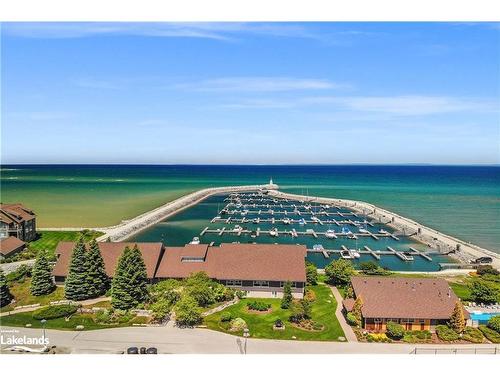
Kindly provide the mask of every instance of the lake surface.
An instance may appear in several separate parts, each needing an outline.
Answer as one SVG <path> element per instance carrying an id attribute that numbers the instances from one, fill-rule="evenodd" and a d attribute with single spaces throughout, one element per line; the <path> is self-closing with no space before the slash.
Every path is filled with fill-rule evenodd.
<path id="1" fill-rule="evenodd" d="M 103 226 L 116 224 L 185 194 L 205 187 L 265 183 L 271 178 L 286 192 L 361 200 L 366 201 L 413 219 L 438 230 L 500 253 L 500 168 L 496 166 L 486 167 L 432 166 L 214 166 L 110 165 L 3 165 L 0 180 L 2 202 L 22 202 L 36 211 L 39 227 Z"/>

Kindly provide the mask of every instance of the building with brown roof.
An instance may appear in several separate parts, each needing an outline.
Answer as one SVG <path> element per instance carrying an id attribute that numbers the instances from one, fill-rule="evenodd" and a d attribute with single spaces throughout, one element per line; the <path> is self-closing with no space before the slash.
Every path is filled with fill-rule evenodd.
<path id="1" fill-rule="evenodd" d="M 203 271 L 211 278 L 218 281 L 227 286 L 247 291 L 250 296 L 269 297 L 282 297 L 284 283 L 288 281 L 292 282 L 292 294 L 299 299 L 303 296 L 306 279 L 305 268 L 306 247 L 298 245 L 250 244 L 223 244 L 219 246 L 211 246 L 204 244 L 189 244 L 182 247 L 163 247 L 161 243 L 137 243 L 145 261 L 149 278 L 151 282 L 170 278 L 181 279 L 189 277 L 192 273 Z M 124 243 L 102 242 L 99 245 L 108 276 L 113 277 L 118 260 L 126 245 L 132 247 L 135 243 Z M 53 273 L 57 282 L 63 282 L 67 275 L 70 259 L 75 243 L 71 242 L 60 242 L 56 249 L 57 260 Z"/>
<path id="2" fill-rule="evenodd" d="M 292 281 L 292 294 L 299 299 L 303 296 L 306 279 L 305 268 L 306 247 L 301 245 L 252 244 L 224 243 L 219 246 L 197 245 L 187 245 L 183 247 L 167 247 L 163 258 L 160 264 L 156 275 L 156 279 L 179 278 L 187 278 L 192 272 L 204 271 L 210 277 L 228 286 L 247 291 L 249 296 L 260 297 L 282 297 L 284 282 Z"/>
<path id="3" fill-rule="evenodd" d="M 141 252 L 145 263 L 147 275 L 150 280 L 154 279 L 158 265 L 163 253 L 163 245 L 161 242 L 151 243 L 105 242 L 99 242 L 98 244 L 104 261 L 106 274 L 113 278 L 119 258 L 127 246 L 131 248 L 136 244 Z M 67 275 L 71 256 L 76 243 L 74 242 L 59 242 L 55 251 L 57 261 L 52 272 L 55 278 L 56 282 L 64 282 Z"/>
<path id="4" fill-rule="evenodd" d="M 12 236 L 26 242 L 35 240 L 36 236 L 36 216 L 34 212 L 19 203 L 12 204 L 0 204 L 0 239 Z"/>
<path id="5" fill-rule="evenodd" d="M 25 242 L 13 236 L 8 237 L 0 239 L 0 259 L 13 255 L 23 250 L 26 246 Z"/>
<path id="6" fill-rule="evenodd" d="M 351 278 L 354 295 L 354 299 L 347 299 L 343 301 L 344 310 L 348 312 L 352 310 L 355 299 L 360 297 L 363 302 L 361 310 L 363 327 L 368 330 L 377 331 L 385 331 L 387 322 L 393 321 L 402 325 L 407 330 L 429 330 L 434 331 L 436 325 L 447 323 L 452 315 L 456 302 L 459 300 L 444 279 L 428 278 L 369 277 L 360 277 L 356 276 Z M 468 313 L 464 309 L 464 314 L 468 319 Z"/>

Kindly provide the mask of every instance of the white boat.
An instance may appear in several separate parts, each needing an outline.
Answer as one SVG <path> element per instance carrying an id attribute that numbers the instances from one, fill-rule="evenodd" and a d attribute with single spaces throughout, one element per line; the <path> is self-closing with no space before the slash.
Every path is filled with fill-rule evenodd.
<path id="1" fill-rule="evenodd" d="M 274 228 L 269 231 L 270 236 L 276 237 L 278 236 L 278 232 L 277 228 Z"/>
<path id="2" fill-rule="evenodd" d="M 304 208 L 306 210 L 310 210 L 311 209 L 311 205 L 305 205 Z"/>
<path id="3" fill-rule="evenodd" d="M 311 219 L 312 222 L 317 223 L 319 222 L 319 218 L 315 216 L 312 216 Z"/>
<path id="4" fill-rule="evenodd" d="M 193 238 L 189 244 L 191 244 L 195 245 L 200 244 L 200 240 L 199 237 L 193 237 Z"/>
<path id="5" fill-rule="evenodd" d="M 349 250 L 342 250 L 340 253 L 341 258 L 346 259 L 352 259 L 353 257 L 350 252 Z"/>
<path id="6" fill-rule="evenodd" d="M 351 232 L 346 236 L 350 239 L 358 239 L 358 237 L 356 235 Z"/>
<path id="7" fill-rule="evenodd" d="M 349 251 L 352 257 L 358 259 L 360 258 L 360 253 L 356 250 L 353 249 L 349 250 Z"/>
<path id="8" fill-rule="evenodd" d="M 288 224 L 286 225 L 291 224 L 291 222 L 290 218 L 284 218 L 283 220 L 283 224 Z"/>
<path id="9" fill-rule="evenodd" d="M 330 229 L 331 230 L 327 230 L 325 234 L 326 237 L 332 239 L 336 239 L 337 237 L 335 233 L 335 231 Z"/>
<path id="10" fill-rule="evenodd" d="M 370 233 L 367 229 L 361 228 L 359 228 L 359 232 L 361 233 L 370 234 Z"/>
<path id="11" fill-rule="evenodd" d="M 391 234 L 389 232 L 383 229 L 380 229 L 379 232 L 381 234 Z"/>
<path id="12" fill-rule="evenodd" d="M 313 245 L 313 250 L 318 251 L 323 251 L 324 249 L 324 247 L 320 244 L 317 244 Z"/>
<path id="13" fill-rule="evenodd" d="M 402 258 L 403 257 L 405 261 L 413 261 L 414 259 L 413 255 L 412 254 L 407 252 L 403 252 L 402 254 Z"/>
<path id="14" fill-rule="evenodd" d="M 328 205 L 323 205 L 321 206 L 325 209 L 329 209 L 331 207 Z"/>
<path id="15" fill-rule="evenodd" d="M 245 211 L 242 211 L 240 215 L 242 216 L 246 216 L 248 214 L 248 210 L 243 210 Z"/>
<path id="16" fill-rule="evenodd" d="M 243 229 L 242 228 L 240 225 L 235 225 L 234 229 L 232 230 L 236 232 L 237 232 Z"/>
<path id="17" fill-rule="evenodd" d="M 302 225 L 300 226 L 306 225 L 306 222 L 304 218 L 301 218 L 299 221 L 299 225 Z"/>

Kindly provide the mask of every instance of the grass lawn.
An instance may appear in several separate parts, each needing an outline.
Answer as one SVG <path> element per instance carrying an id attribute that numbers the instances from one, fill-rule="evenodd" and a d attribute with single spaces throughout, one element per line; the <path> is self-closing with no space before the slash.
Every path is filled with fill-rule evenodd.
<path id="1" fill-rule="evenodd" d="M 36 233 L 40 236 L 38 239 L 29 243 L 30 248 L 36 251 L 46 249 L 51 254 L 53 253 L 58 243 L 62 241 L 76 241 L 83 232 L 69 231 L 40 231 Z M 85 231 L 84 238 L 86 242 L 87 242 L 102 235 L 102 232 L 94 231 Z"/>
<path id="2" fill-rule="evenodd" d="M 61 300 L 65 299 L 64 294 L 64 288 L 58 286 L 50 295 L 35 296 L 31 295 L 30 290 L 31 278 L 27 278 L 22 282 L 14 282 L 9 284 L 10 293 L 13 295 L 16 302 L 8 305 L 0 309 L 1 312 L 13 310 L 17 306 L 30 305 L 38 303 L 42 305 L 46 305 L 53 301 Z"/>
<path id="3" fill-rule="evenodd" d="M 470 287 L 465 283 L 449 282 L 449 284 L 454 293 L 463 301 L 472 301 Z"/>
<path id="4" fill-rule="evenodd" d="M 46 250 L 50 256 L 54 256 L 54 252 L 57 246 L 60 241 L 76 241 L 83 232 L 84 234 L 84 240 L 87 242 L 102 235 L 102 232 L 94 231 L 88 231 L 82 232 L 76 231 L 37 231 L 38 238 L 34 241 L 28 243 L 27 249 L 4 260 L 4 262 L 11 262 L 31 259 L 35 258 L 39 250 Z"/>
<path id="5" fill-rule="evenodd" d="M 318 285 L 310 287 L 315 294 L 316 298 L 312 305 L 312 319 L 324 326 L 323 331 L 308 331 L 293 327 L 289 321 L 290 311 L 281 309 L 280 307 L 281 299 L 273 298 L 264 299 L 262 298 L 246 298 L 234 305 L 223 310 L 223 312 L 230 312 L 233 318 L 240 317 L 247 323 L 251 337 L 256 338 L 283 339 L 290 339 L 294 336 L 299 340 L 332 341 L 337 341 L 340 336 L 344 337 L 344 333 L 335 315 L 335 310 L 337 305 L 329 287 L 325 285 Z M 210 329 L 238 335 L 242 336 L 242 332 L 229 332 L 227 329 L 227 323 L 221 323 L 220 319 L 222 311 L 208 316 L 204 320 L 204 324 Z M 272 312 L 262 314 L 250 313 L 247 309 L 247 302 L 256 300 L 271 304 Z M 285 323 L 286 329 L 282 331 L 278 330 L 273 330 L 273 324 L 277 319 L 281 319 Z"/>
<path id="6" fill-rule="evenodd" d="M 86 313 L 82 314 L 76 313 L 67 320 L 62 318 L 47 320 L 45 327 L 49 329 L 70 330 L 75 330 L 77 325 L 83 325 L 85 330 L 91 330 L 121 327 L 132 326 L 134 323 L 139 324 L 147 323 L 148 319 L 144 317 L 135 317 L 126 323 L 109 324 L 105 325 L 96 323 L 93 318 L 93 315 Z M 42 328 L 42 324 L 37 320 L 32 318 L 33 312 L 24 312 L 6 316 L 0 317 L 0 326 L 12 326 L 25 327 L 27 323 L 32 325 L 31 328 Z"/>

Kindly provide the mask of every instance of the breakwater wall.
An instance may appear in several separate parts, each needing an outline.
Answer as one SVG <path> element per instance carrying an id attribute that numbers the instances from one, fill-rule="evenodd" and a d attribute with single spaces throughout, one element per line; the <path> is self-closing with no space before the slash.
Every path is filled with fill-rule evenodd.
<path id="1" fill-rule="evenodd" d="M 464 263 L 468 263 L 472 260 L 485 256 L 493 258 L 493 267 L 500 269 L 500 254 L 491 251 L 470 243 L 442 233 L 410 219 L 368 203 L 360 201 L 341 199 L 309 196 L 287 193 L 275 190 L 270 190 L 269 195 L 280 198 L 323 204 L 333 205 L 347 208 L 357 213 L 363 214 L 372 219 L 385 224 L 393 228 L 403 234 L 407 235 L 441 253 L 450 255 Z"/>
<path id="2" fill-rule="evenodd" d="M 101 228 L 93 228 L 106 234 L 96 239 L 99 241 L 109 240 L 114 242 L 123 241 L 151 226 L 187 208 L 192 206 L 213 195 L 220 194 L 253 191 L 257 191 L 263 189 L 270 191 L 278 189 L 278 185 L 274 184 L 268 184 L 264 185 L 230 186 L 203 189 L 186 195 L 163 205 L 129 220 L 123 222 L 113 227 Z"/>

